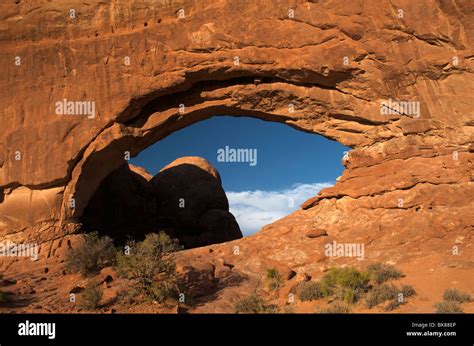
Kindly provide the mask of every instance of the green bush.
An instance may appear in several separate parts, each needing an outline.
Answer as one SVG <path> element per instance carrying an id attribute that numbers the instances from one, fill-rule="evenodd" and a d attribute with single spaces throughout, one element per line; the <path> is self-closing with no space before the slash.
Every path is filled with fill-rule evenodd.
<path id="1" fill-rule="evenodd" d="M 336 302 L 331 304 L 325 309 L 320 310 L 320 313 L 325 313 L 332 314 L 336 313 L 337 314 L 348 313 L 352 310 L 350 308 L 347 304 L 339 303 L 341 302 Z"/>
<path id="2" fill-rule="evenodd" d="M 319 282 L 301 282 L 296 289 L 298 296 L 301 301 L 310 301 L 332 296 L 333 297 L 348 304 L 354 304 L 365 297 L 366 305 L 370 308 L 385 302 L 390 301 L 386 309 L 392 310 L 405 302 L 398 302 L 399 293 L 403 294 L 403 298 L 407 298 L 416 294 L 412 286 L 404 285 L 400 288 L 394 285 L 380 284 L 382 282 L 403 276 L 394 267 L 383 264 L 375 264 L 368 267 L 367 271 L 360 271 L 353 267 L 337 268 L 333 268 L 328 271 Z M 370 284 L 373 280 L 376 284 Z"/>
<path id="3" fill-rule="evenodd" d="M 347 267 L 345 268 L 334 268 L 330 269 L 322 279 L 321 283 L 323 287 L 334 287 L 338 286 L 355 290 L 361 289 L 362 290 L 367 290 L 370 279 L 369 275 L 366 272 L 360 271 L 352 267 Z"/>
<path id="4" fill-rule="evenodd" d="M 345 301 L 348 303 L 356 303 L 364 293 L 368 291 L 370 287 L 369 283 L 370 281 L 370 277 L 366 272 L 360 271 L 352 267 L 348 267 L 344 268 L 331 268 L 320 281 L 321 289 L 326 295 L 335 294 L 338 299 Z"/>
<path id="5" fill-rule="evenodd" d="M 91 281 L 86 287 L 80 296 L 79 306 L 87 310 L 94 310 L 98 308 L 103 295 L 103 291 L 100 285 L 95 281 Z"/>
<path id="6" fill-rule="evenodd" d="M 446 301 L 461 303 L 469 302 L 472 301 L 472 297 L 469 294 L 465 293 L 453 288 L 449 288 L 444 291 L 443 298 Z"/>
<path id="7" fill-rule="evenodd" d="M 361 297 L 363 293 L 360 289 L 355 290 L 351 288 L 346 288 L 340 296 L 339 299 L 349 304 L 353 304 L 357 302 Z"/>
<path id="8" fill-rule="evenodd" d="M 403 273 L 397 270 L 394 266 L 386 264 L 380 263 L 376 263 L 368 266 L 367 268 L 367 272 L 372 280 L 377 284 L 381 284 L 387 281 L 392 280 L 398 279 L 402 277 Z"/>
<path id="9" fill-rule="evenodd" d="M 136 287 L 139 293 L 143 293 L 146 297 L 156 300 L 161 303 L 168 299 L 177 297 L 178 289 L 177 278 L 175 268 L 175 263 L 172 254 L 176 251 L 181 249 L 177 240 L 171 238 L 162 231 L 158 234 L 148 234 L 143 242 L 136 242 L 132 241 L 128 245 L 130 248 L 130 254 L 126 254 L 120 251 L 117 255 L 117 265 L 119 275 L 136 282 Z"/>
<path id="10" fill-rule="evenodd" d="M 438 313 L 462 313 L 463 311 L 461 307 L 457 302 L 451 301 L 441 301 L 443 302 L 439 302 L 435 303 L 436 311 Z"/>
<path id="11" fill-rule="evenodd" d="M 250 314 L 255 313 L 274 313 L 278 312 L 277 306 L 268 304 L 265 300 L 256 294 L 247 297 L 242 299 L 238 301 L 235 305 L 235 312 L 238 313 Z"/>
<path id="12" fill-rule="evenodd" d="M 100 238 L 97 232 L 93 232 L 85 235 L 85 241 L 69 252 L 66 259 L 66 269 L 70 272 L 76 273 L 78 272 L 86 276 L 95 275 L 103 268 L 114 264 L 115 256 L 115 250 L 112 239 L 106 236 Z"/>
<path id="13" fill-rule="evenodd" d="M 278 291 L 283 285 L 283 279 L 281 275 L 278 270 L 274 268 L 270 268 L 269 270 L 268 268 L 265 277 L 266 285 L 270 291 Z"/>

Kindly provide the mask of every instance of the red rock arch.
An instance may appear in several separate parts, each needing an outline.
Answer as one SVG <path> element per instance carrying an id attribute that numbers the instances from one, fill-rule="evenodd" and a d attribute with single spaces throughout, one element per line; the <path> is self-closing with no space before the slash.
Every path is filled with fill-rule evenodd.
<path id="1" fill-rule="evenodd" d="M 282 122 L 302 130 L 317 133 L 352 147 L 346 171 L 335 187 L 325 190 L 296 213 L 273 225 L 272 249 L 261 245 L 259 255 L 278 259 L 278 240 L 293 249 L 286 254 L 289 265 L 302 266 L 315 250 L 308 242 L 296 242 L 314 222 L 334 235 L 365 238 L 362 228 L 372 235 L 373 255 L 392 247 L 404 252 L 403 244 L 396 248 L 389 235 L 396 229 L 399 237 L 424 243 L 433 239 L 442 239 L 450 245 L 458 235 L 467 238 L 472 227 L 473 163 L 472 29 L 469 3 L 462 2 L 410 2 L 403 5 L 404 17 L 402 21 L 389 0 L 360 3 L 309 2 L 285 3 L 263 6 L 259 3 L 227 1 L 184 1 L 186 18 L 177 18 L 173 3 L 148 6 L 113 6 L 93 1 L 78 5 L 79 21 L 63 21 L 68 6 L 45 3 L 33 8 L 26 4 L 2 8 L 0 15 L 6 26 L 2 34 L 0 64 L 4 69 L 0 91 L 2 126 L 0 146 L 0 236 L 19 240 L 34 239 L 42 244 L 49 257 L 65 235 L 75 231 L 67 225 L 74 216 L 64 206 L 70 195 L 77 195 L 79 202 L 75 213 L 79 213 L 93 190 L 104 176 L 117 166 L 126 150 L 136 153 L 170 133 L 195 122 L 217 114 L 254 116 L 265 120 Z M 54 103 L 65 97 L 72 100 L 92 100 L 96 102 L 98 116 L 93 120 L 77 117 L 63 118 L 54 113 Z M 420 102 L 422 113 L 419 118 L 401 114 L 381 115 L 380 104 L 388 99 Z M 295 18 L 288 18 L 289 7 L 295 10 Z M 184 114 L 178 113 L 181 102 L 187 108 Z M 49 23 L 57 29 L 48 31 L 43 23 Z M 21 65 L 14 65 L 15 57 L 21 57 Z M 400 198 L 404 200 L 403 207 L 397 206 Z M 15 25 L 20 17 L 24 25 Z M 23 159 L 14 159 L 18 151 Z"/>

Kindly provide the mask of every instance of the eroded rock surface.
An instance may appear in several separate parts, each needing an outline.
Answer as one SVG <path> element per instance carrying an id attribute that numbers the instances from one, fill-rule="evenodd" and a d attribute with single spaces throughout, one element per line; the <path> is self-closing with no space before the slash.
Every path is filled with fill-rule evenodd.
<path id="1" fill-rule="evenodd" d="M 474 143 L 473 10 L 470 1 L 355 1 L 284 2 L 204 1 L 157 2 L 87 1 L 71 4 L 52 2 L 0 4 L 0 62 L 2 67 L 0 96 L 2 127 L 0 146 L 0 240 L 40 243 L 40 261 L 0 258 L 0 270 L 12 276 L 38 271 L 46 263 L 57 263 L 70 237 L 79 231 L 75 223 L 104 178 L 122 164 L 125 151 L 134 155 L 174 131 L 214 115 L 247 115 L 284 123 L 299 129 L 320 134 L 353 148 L 343 160 L 347 169 L 334 187 L 322 191 L 299 210 L 253 236 L 222 245 L 183 252 L 184 262 L 221 260 L 255 278 L 270 265 L 282 264 L 315 277 L 330 266 L 359 261 L 349 258 L 329 258 L 324 255 L 324 243 L 334 241 L 365 244 L 365 259 L 397 262 L 420 277 L 427 286 L 455 281 L 469 289 L 473 268 L 474 187 L 473 180 Z M 95 116 L 55 114 L 55 103 L 63 100 L 95 102 Z M 420 113 L 380 110 L 389 100 L 419 102 Z M 202 307 L 208 311 L 223 311 L 232 303 L 220 298 Z M 328 236 L 312 238 L 304 236 L 313 229 L 324 229 Z M 72 5 L 77 13 L 75 20 L 67 16 Z M 248 282 L 235 290 L 250 291 Z M 223 290 L 223 296 L 234 297 L 232 291 Z M 75 198 L 75 208 L 69 208 L 70 198 Z M 461 251 L 453 256 L 453 246 Z"/>

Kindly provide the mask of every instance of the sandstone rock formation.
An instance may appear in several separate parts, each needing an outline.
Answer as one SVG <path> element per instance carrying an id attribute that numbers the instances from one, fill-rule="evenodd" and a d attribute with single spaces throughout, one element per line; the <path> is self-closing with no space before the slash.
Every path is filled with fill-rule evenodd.
<path id="1" fill-rule="evenodd" d="M 80 220 L 84 232 L 90 232 L 95 231 L 105 235 L 109 235 L 117 241 L 124 241 L 130 238 L 138 238 L 157 229 L 159 225 L 153 224 L 156 222 L 157 210 L 156 198 L 153 187 L 148 181 L 149 173 L 138 167 L 131 165 L 125 164 L 124 164 L 104 179 L 99 187 L 90 200 Z"/>
<path id="2" fill-rule="evenodd" d="M 130 238 L 142 239 L 146 233 L 164 231 L 177 240 L 186 248 L 208 245 L 241 238 L 242 234 L 234 216 L 230 213 L 227 198 L 221 184 L 219 173 L 206 160 L 199 157 L 182 157 L 169 164 L 153 177 L 143 168 L 125 163 L 105 178 L 90 200 L 80 220 L 84 232 L 96 231 L 111 236 L 117 243 L 123 243 Z"/>
<path id="3" fill-rule="evenodd" d="M 0 269 L 10 276 L 38 271 L 55 263 L 78 231 L 77 222 L 103 179 L 122 164 L 125 151 L 134 155 L 174 131 L 215 115 L 244 115 L 280 122 L 304 131 L 317 133 L 353 148 L 344 159 L 346 169 L 338 183 L 304 204 L 302 209 L 249 237 L 227 244 L 182 252 L 182 261 L 225 262 L 255 278 L 271 263 L 284 264 L 296 271 L 316 276 L 329 266 L 351 263 L 351 258 L 326 258 L 323 244 L 333 241 L 365 244 L 366 259 L 396 262 L 420 277 L 420 291 L 432 292 L 430 286 L 453 281 L 472 289 L 474 207 L 473 162 L 474 123 L 473 106 L 473 9 L 470 1 L 407 0 L 290 2 L 202 1 L 157 2 L 83 1 L 79 3 L 27 2 L 0 4 L 0 63 L 2 67 L 0 96 L 2 127 L 0 146 L 0 240 L 40 243 L 40 261 L 0 258 Z M 95 116 L 55 114 L 55 103 L 65 100 L 95 102 Z M 419 102 L 419 114 L 402 109 L 398 101 Z M 201 309 L 220 311 L 230 303 L 220 300 Z M 324 229 L 329 236 L 309 238 L 304 235 L 312 229 Z M 224 290 L 224 296 L 231 297 L 251 286 L 243 286 L 236 291 Z M 72 19 L 69 14 L 72 7 L 78 15 Z M 454 245 L 461 251 L 453 255 Z"/>
<path id="4" fill-rule="evenodd" d="M 165 224 L 171 225 L 174 230 L 174 234 L 186 248 L 212 244 L 241 238 L 242 234 L 234 217 L 229 211 L 229 207 L 226 195 L 221 185 L 221 180 L 218 171 L 204 159 L 199 157 L 182 157 L 165 166 L 151 181 L 157 201 L 157 214 Z"/>

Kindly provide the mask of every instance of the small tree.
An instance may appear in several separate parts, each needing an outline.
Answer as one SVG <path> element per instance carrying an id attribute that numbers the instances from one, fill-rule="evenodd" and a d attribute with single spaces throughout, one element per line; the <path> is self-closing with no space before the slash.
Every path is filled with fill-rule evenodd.
<path id="1" fill-rule="evenodd" d="M 79 305 L 83 308 L 87 310 L 94 310 L 98 308 L 103 295 L 103 290 L 101 286 L 95 281 L 90 281 L 82 293 L 80 297 Z"/>
<path id="2" fill-rule="evenodd" d="M 145 294 L 146 296 L 159 302 L 163 302 L 168 298 L 176 296 L 178 291 L 173 253 L 181 248 L 178 241 L 171 238 L 162 231 L 158 234 L 148 234 L 143 242 L 138 242 L 132 241 L 128 243 L 130 250 L 130 255 L 119 251 L 117 258 L 118 271 L 120 275 L 136 282 L 138 291 Z"/>

